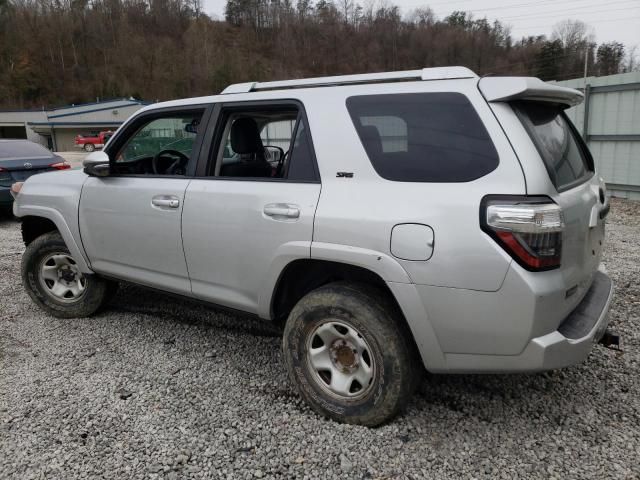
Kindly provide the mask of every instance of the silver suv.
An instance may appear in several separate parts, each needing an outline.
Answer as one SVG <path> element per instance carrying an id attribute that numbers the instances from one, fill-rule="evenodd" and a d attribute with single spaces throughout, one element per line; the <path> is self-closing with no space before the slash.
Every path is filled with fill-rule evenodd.
<path id="1" fill-rule="evenodd" d="M 84 170 L 38 175 L 15 187 L 14 213 L 21 218 L 26 249 L 22 265 L 24 285 L 35 303 L 59 318 L 91 316 L 112 297 L 119 279 L 241 311 L 284 326 L 284 359 L 291 379 L 307 402 L 320 414 L 349 423 L 377 425 L 394 416 L 407 401 L 422 365 L 430 372 L 516 372 L 553 369 L 581 362 L 605 330 L 613 283 L 599 267 L 608 205 L 603 181 L 596 175 L 592 156 L 563 111 L 583 100 L 581 92 L 544 83 L 531 77 L 479 77 L 464 67 L 450 67 L 401 72 L 231 85 L 221 95 L 160 103 L 141 109 L 116 132 L 103 151 L 87 157 Z"/>

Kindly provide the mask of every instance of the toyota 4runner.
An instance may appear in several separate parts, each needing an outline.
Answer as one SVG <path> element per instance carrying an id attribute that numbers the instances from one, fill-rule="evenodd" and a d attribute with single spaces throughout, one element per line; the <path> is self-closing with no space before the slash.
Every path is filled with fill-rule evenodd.
<path id="1" fill-rule="evenodd" d="M 479 77 L 463 67 L 232 85 L 219 95 L 160 103 L 143 108 L 121 126 L 103 150 L 86 158 L 83 171 L 40 174 L 14 186 L 14 214 L 21 218 L 25 249 L 22 264 L 24 286 L 35 303 L 55 317 L 83 317 L 93 314 L 111 298 L 119 279 L 248 313 L 284 325 L 284 359 L 290 378 L 304 398 L 318 413 L 345 422 L 376 426 L 396 414 L 409 399 L 419 367 L 432 372 L 517 372 L 553 369 L 581 362 L 604 332 L 613 289 L 609 277 L 599 268 L 608 204 L 603 181 L 596 175 L 592 156 L 563 110 L 582 101 L 582 93 L 522 77 Z"/>

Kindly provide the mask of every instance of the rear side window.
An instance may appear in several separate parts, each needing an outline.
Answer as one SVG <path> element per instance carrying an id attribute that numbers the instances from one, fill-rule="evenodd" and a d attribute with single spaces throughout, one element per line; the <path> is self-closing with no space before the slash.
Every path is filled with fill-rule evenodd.
<path id="1" fill-rule="evenodd" d="M 538 102 L 518 102 L 513 104 L 517 113 L 537 148 L 544 162 L 549 175 L 557 190 L 562 191 L 581 183 L 591 176 L 593 172 L 593 161 L 586 147 L 569 121 L 560 106 Z"/>
<path id="2" fill-rule="evenodd" d="M 408 182 L 468 182 L 479 178 L 493 171 L 499 164 L 498 154 L 481 120 L 466 96 L 458 93 L 419 93 L 415 94 L 395 94 L 356 96 L 347 99 L 347 107 L 360 139 L 374 168 L 379 175 L 388 180 Z"/>

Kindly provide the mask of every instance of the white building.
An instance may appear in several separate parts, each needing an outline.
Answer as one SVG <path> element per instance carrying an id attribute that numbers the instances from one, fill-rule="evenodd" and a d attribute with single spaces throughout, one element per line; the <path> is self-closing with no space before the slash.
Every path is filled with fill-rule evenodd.
<path id="1" fill-rule="evenodd" d="M 115 130 L 131 115 L 148 103 L 133 99 L 117 99 L 106 101 L 74 105 L 48 110 L 0 110 L 0 138 L 25 138 L 45 146 L 54 151 L 74 151 L 74 140 L 76 135 L 91 135 L 102 131 Z"/>

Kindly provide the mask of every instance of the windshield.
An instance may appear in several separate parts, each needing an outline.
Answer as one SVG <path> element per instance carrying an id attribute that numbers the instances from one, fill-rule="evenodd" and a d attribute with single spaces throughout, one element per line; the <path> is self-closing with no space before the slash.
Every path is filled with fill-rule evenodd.
<path id="1" fill-rule="evenodd" d="M 538 102 L 517 102 L 514 107 L 534 142 L 544 162 L 548 172 L 556 188 L 560 191 L 565 190 L 583 182 L 593 174 L 593 162 L 586 146 L 579 137 L 560 106 Z"/>

